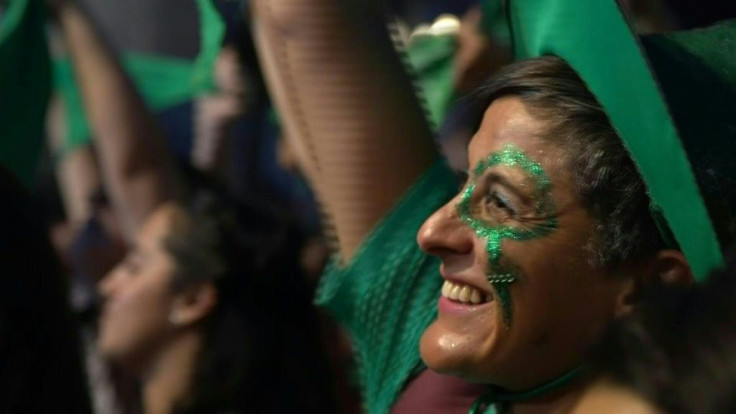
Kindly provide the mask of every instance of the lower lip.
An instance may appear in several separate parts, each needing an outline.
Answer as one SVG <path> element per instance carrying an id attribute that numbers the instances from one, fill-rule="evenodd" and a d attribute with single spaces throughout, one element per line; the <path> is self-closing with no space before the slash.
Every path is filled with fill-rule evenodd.
<path id="1" fill-rule="evenodd" d="M 489 306 L 491 302 L 487 302 L 480 304 L 467 304 L 454 301 L 444 296 L 440 296 L 438 303 L 438 312 L 445 314 L 462 314 L 474 311 L 482 307 Z"/>

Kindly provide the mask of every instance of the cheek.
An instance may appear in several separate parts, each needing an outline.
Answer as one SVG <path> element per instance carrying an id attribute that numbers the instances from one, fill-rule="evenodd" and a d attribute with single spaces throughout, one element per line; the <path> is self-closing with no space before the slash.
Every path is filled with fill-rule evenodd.
<path id="1" fill-rule="evenodd" d="M 515 307 L 514 344 L 519 350 L 524 349 L 533 354 L 530 360 L 548 364 L 552 360 L 556 360 L 561 368 L 570 367 L 577 363 L 586 350 L 596 339 L 600 332 L 610 321 L 615 311 L 617 284 L 600 271 L 589 266 L 586 255 L 575 254 L 574 249 L 581 249 L 580 245 L 562 250 L 553 247 L 543 249 L 535 244 L 522 251 L 516 251 L 516 247 L 507 249 L 508 257 L 519 257 L 517 264 L 524 270 L 525 278 L 512 292 Z"/>
<path id="2" fill-rule="evenodd" d="M 138 353 L 149 344 L 156 342 L 157 338 L 166 332 L 168 324 L 168 314 L 171 303 L 171 295 L 167 280 L 145 280 L 144 276 L 140 276 L 141 280 L 122 291 L 118 294 L 103 315 L 102 319 L 100 336 L 101 348 L 111 354 L 122 357 Z"/>

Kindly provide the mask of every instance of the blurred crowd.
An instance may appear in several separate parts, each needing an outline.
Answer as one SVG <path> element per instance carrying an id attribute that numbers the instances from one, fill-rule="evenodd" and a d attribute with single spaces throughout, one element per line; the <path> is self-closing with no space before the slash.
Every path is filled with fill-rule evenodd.
<path id="1" fill-rule="evenodd" d="M 4 269 L 0 291 L 0 413 L 344 413 L 377 412 L 370 398 L 380 399 L 381 389 L 366 389 L 367 361 L 354 327 L 341 327 L 341 294 L 319 280 L 325 269 L 342 267 L 361 250 L 338 208 L 360 211 L 359 199 L 335 195 L 347 173 L 328 164 L 360 164 L 355 154 L 372 148 L 326 150 L 306 136 L 333 121 L 335 138 L 344 126 L 309 110 L 310 99 L 302 117 L 284 105 L 278 87 L 288 87 L 278 59 L 257 50 L 269 46 L 271 25 L 256 31 L 269 0 L 171 0 L 0 0 L 0 130 L 6 143 L 0 145 L 0 262 Z M 701 284 L 641 293 L 639 313 L 613 324 L 587 357 L 594 377 L 574 411 L 535 411 L 589 413 L 640 412 L 642 404 L 670 413 L 736 413 L 736 256 L 730 255 L 726 266 Z M 488 78 L 514 59 L 501 1 L 455 0 L 389 0 L 384 26 L 410 77 L 434 143 L 454 170 L 469 170 L 467 146 L 486 112 L 473 97 Z M 736 8 L 727 1 L 622 0 L 638 33 L 651 34 L 697 28 L 735 17 Z M 457 407 L 428 411 L 419 403 L 457 385 L 421 376 L 422 362 L 410 369 L 417 386 L 398 384 L 407 400 L 398 400 L 391 412 L 467 412 L 481 392 L 463 383 Z M 26 58 L 27 83 L 14 85 L 1 81 L 19 61 L 12 56 Z M 387 179 L 386 206 L 409 186 Z M 27 39 L 11 50 L 11 21 Z M 42 108 L 39 117 L 11 110 L 21 106 Z M 372 299 L 366 314 L 380 313 L 381 304 Z M 375 42 L 356 45 L 360 53 L 370 54 Z M 287 47 L 298 65 L 310 59 Z M 629 401 L 618 411 L 605 411 L 614 401 Z M 333 311 L 329 313 L 314 305 L 315 295 Z M 420 247 L 437 255 L 420 233 Z M 391 260 L 376 259 L 375 267 L 388 268 Z M 334 71 L 334 83 L 351 79 Z M 285 24 L 277 29 L 288 34 L 293 28 Z M 45 40 L 33 41 L 35 28 Z M 330 58 L 315 52 L 314 60 Z M 372 131 L 382 135 L 385 124 Z M 353 183 L 355 194 L 365 188 Z"/>

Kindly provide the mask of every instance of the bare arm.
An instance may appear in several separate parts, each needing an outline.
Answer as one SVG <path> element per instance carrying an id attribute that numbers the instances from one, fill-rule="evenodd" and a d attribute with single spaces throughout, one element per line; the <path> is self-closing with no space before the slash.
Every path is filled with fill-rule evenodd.
<path id="1" fill-rule="evenodd" d="M 256 0 L 254 8 L 256 40 L 267 81 L 289 137 L 296 148 L 308 176 L 334 221 L 341 251 L 345 259 L 349 260 L 363 239 L 423 172 L 427 170 L 437 155 L 431 132 L 410 80 L 394 48 L 387 31 L 382 9 L 374 0 Z"/>
<path id="2" fill-rule="evenodd" d="M 157 206 L 174 197 L 173 172 L 165 147 L 165 143 L 155 120 L 123 71 L 114 54 L 104 42 L 86 13 L 74 0 L 59 1 L 56 9 L 58 22 L 74 66 L 85 109 L 97 147 L 102 175 L 108 192 L 121 220 L 127 240 L 131 240 L 139 227 L 147 217 Z"/>
<path id="3" fill-rule="evenodd" d="M 58 96 L 54 96 L 51 101 L 48 113 L 47 132 L 50 147 L 57 158 L 55 171 L 63 204 L 69 221 L 73 229 L 78 229 L 91 216 L 91 209 L 90 200 L 92 195 L 99 187 L 101 183 L 98 169 L 94 159 L 92 148 L 88 145 L 75 148 L 67 153 L 63 153 L 66 130 L 64 121 L 65 117 L 62 99 Z"/>

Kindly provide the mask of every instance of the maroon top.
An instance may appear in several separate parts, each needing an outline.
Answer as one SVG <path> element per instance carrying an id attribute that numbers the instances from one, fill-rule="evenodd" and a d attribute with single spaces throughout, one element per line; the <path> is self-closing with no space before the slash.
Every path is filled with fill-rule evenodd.
<path id="1" fill-rule="evenodd" d="M 391 414 L 412 414 L 416 413 L 431 414 L 467 414 L 472 405 L 485 391 L 486 387 L 482 385 L 468 383 L 456 377 L 441 375 L 430 370 L 426 369 L 410 381 L 391 410 Z"/>

